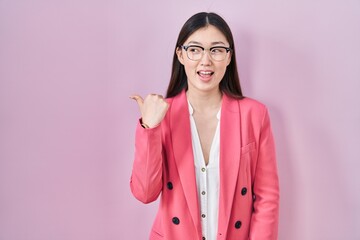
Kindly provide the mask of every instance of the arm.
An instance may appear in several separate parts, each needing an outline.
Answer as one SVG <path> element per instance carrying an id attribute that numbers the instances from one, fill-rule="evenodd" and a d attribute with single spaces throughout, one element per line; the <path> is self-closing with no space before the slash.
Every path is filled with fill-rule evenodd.
<path id="1" fill-rule="evenodd" d="M 162 188 L 162 165 L 163 161 L 162 154 L 162 140 L 161 123 L 168 109 L 169 105 L 161 95 L 151 94 L 144 99 L 138 95 L 134 95 L 130 97 L 138 103 L 142 118 L 139 122 L 136 129 L 135 144 L 135 156 L 130 184 L 131 190 L 134 196 L 139 200 L 145 203 L 149 203 L 156 200 L 160 193 Z M 143 121 L 144 128 L 141 126 L 140 121 Z"/>
<path id="2" fill-rule="evenodd" d="M 278 229 L 279 195 L 279 181 L 278 179 L 274 141 L 271 129 L 269 116 L 267 110 L 265 109 L 259 140 L 257 165 L 256 167 L 253 187 L 253 191 L 255 196 L 254 207 L 254 211 L 252 215 L 249 240 L 277 240 Z"/>
<path id="3" fill-rule="evenodd" d="M 161 125 L 151 128 L 146 129 L 141 126 L 139 121 L 136 129 L 135 144 L 135 156 L 130 183 L 131 190 L 134 196 L 140 201 L 144 203 L 149 203 L 156 200 L 160 193 L 162 188 L 162 154 L 161 131 Z"/>

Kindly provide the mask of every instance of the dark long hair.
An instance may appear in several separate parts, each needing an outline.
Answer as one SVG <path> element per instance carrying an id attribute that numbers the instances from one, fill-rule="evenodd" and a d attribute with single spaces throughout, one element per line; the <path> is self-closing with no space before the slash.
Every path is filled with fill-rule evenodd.
<path id="1" fill-rule="evenodd" d="M 171 76 L 166 96 L 167 98 L 176 96 L 178 94 L 184 89 L 188 88 L 187 82 L 187 78 L 184 67 L 179 61 L 177 56 L 176 51 L 188 38 L 192 34 L 199 29 L 210 25 L 214 26 L 222 32 L 226 38 L 229 43 L 232 50 L 231 61 L 227 67 L 225 74 L 219 85 L 220 90 L 230 96 L 239 99 L 243 98 L 237 68 L 234 42 L 232 34 L 230 29 L 228 25 L 222 17 L 215 13 L 200 12 L 194 15 L 187 20 L 183 26 L 179 34 L 176 44 L 173 59 Z"/>

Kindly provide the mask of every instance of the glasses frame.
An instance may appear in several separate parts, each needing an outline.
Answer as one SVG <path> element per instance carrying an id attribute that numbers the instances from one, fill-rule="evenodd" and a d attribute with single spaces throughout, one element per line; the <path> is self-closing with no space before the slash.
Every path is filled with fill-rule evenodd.
<path id="1" fill-rule="evenodd" d="M 225 60 L 226 58 L 226 56 L 222 60 L 218 60 L 214 59 L 211 53 L 212 49 L 217 48 L 221 48 L 226 50 L 226 55 L 232 51 L 233 50 L 229 47 L 221 46 L 216 46 L 206 49 L 204 47 L 197 45 L 181 45 L 180 47 L 186 51 L 186 54 L 189 60 L 193 61 L 197 61 L 201 60 L 205 53 L 205 50 L 208 50 L 210 54 L 209 53 L 210 58 L 214 61 L 220 62 Z M 201 56 L 198 60 L 194 60 L 190 58 L 187 50 L 191 47 L 197 47 L 201 49 L 202 49 L 202 54 Z"/>

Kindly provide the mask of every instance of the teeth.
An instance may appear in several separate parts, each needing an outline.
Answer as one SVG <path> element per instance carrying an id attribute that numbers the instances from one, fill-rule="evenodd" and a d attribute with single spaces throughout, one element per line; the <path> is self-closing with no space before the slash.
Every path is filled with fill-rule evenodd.
<path id="1" fill-rule="evenodd" d="M 213 73 L 210 71 L 201 71 L 198 73 L 205 75 L 210 75 Z"/>

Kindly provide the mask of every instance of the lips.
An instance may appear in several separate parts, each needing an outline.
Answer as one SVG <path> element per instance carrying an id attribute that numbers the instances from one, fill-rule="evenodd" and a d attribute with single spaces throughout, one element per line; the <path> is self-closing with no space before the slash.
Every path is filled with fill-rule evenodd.
<path id="1" fill-rule="evenodd" d="M 205 70 L 201 70 L 196 73 L 202 77 L 208 77 L 213 75 L 215 73 L 213 71 Z"/>
<path id="2" fill-rule="evenodd" d="M 210 70 L 199 70 L 201 71 L 197 71 L 197 73 L 199 77 L 199 79 L 203 82 L 209 82 L 212 78 L 212 74 L 213 76 L 214 72 Z"/>

